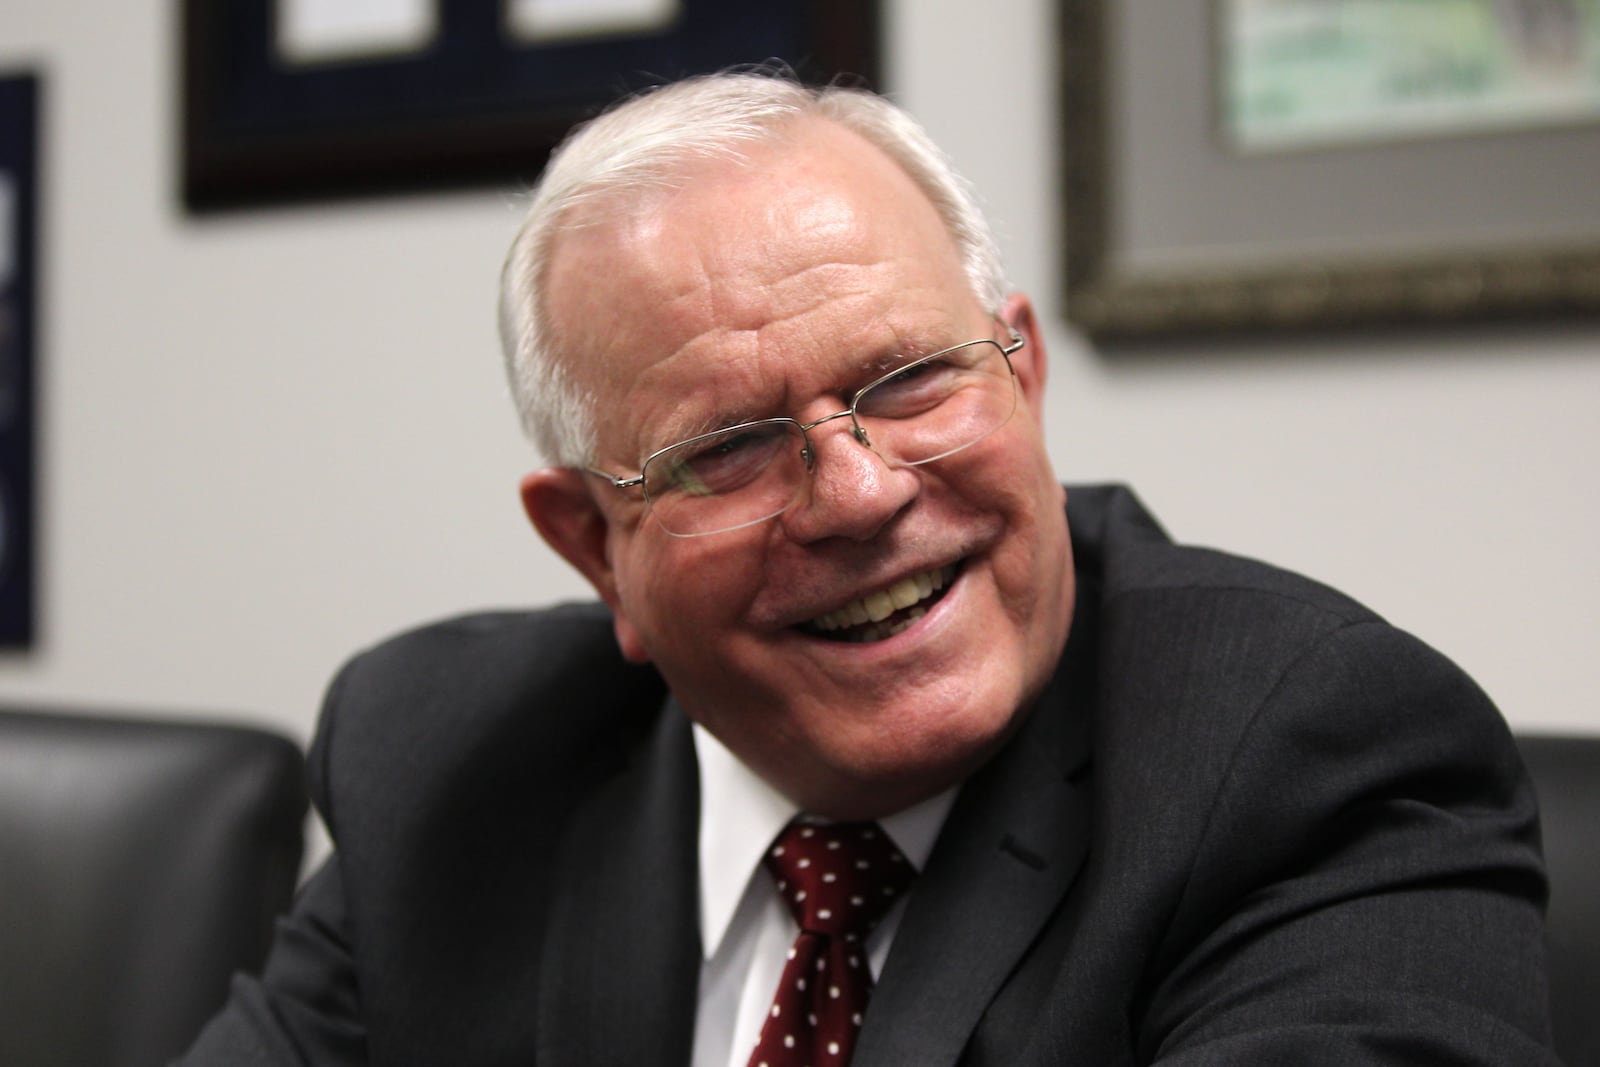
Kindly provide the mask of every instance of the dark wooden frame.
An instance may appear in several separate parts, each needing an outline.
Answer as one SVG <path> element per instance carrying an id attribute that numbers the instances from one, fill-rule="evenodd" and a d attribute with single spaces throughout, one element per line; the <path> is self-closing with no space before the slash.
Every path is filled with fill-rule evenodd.
<path id="1" fill-rule="evenodd" d="M 773 59 L 785 62 L 809 82 L 835 78 L 879 88 L 880 18 L 878 0 L 686 0 L 681 24 L 657 36 L 573 41 L 532 47 L 504 40 L 498 0 L 441 0 L 439 40 L 425 54 L 292 69 L 272 62 L 272 0 L 183 0 L 183 59 L 182 197 L 188 209 L 198 211 L 289 201 L 478 184 L 530 184 L 566 130 L 627 91 L 680 76 Z"/>
<path id="2" fill-rule="evenodd" d="M 1117 222 L 1130 176 L 1118 172 L 1118 101 L 1114 99 L 1117 49 L 1111 0 L 1058 0 L 1064 175 L 1064 270 L 1067 316 L 1098 342 L 1176 339 L 1221 333 L 1262 333 L 1338 327 L 1593 315 L 1600 312 L 1600 233 L 1578 232 L 1562 240 L 1534 234 L 1479 246 L 1385 248 L 1337 256 L 1287 259 L 1264 254 L 1258 259 L 1158 271 L 1129 264 Z M 1600 125 L 1534 134 L 1512 132 L 1431 144 L 1415 142 L 1360 148 L 1360 168 L 1380 177 L 1386 165 L 1413 161 L 1425 153 L 1462 152 L 1464 140 L 1493 141 L 1508 153 L 1524 156 L 1529 175 L 1573 157 L 1573 144 L 1596 162 L 1592 174 L 1600 174 Z M 1305 153 L 1295 165 L 1344 173 L 1356 151 Z M 1206 48 L 1184 31 L 1173 30 L 1159 49 Z M 1420 202 L 1427 192 L 1413 188 L 1405 193 Z M 1214 0 L 1175 0 L 1190 5 Z"/>
<path id="3" fill-rule="evenodd" d="M 38 260 L 41 139 L 39 131 L 43 77 L 36 73 L 0 73 L 0 167 L 13 178 L 15 216 L 7 230 L 14 246 L 7 251 L 16 268 L 11 284 L 0 287 L 0 648 L 28 648 L 34 643 L 36 622 L 36 431 L 35 422 L 40 298 Z"/>

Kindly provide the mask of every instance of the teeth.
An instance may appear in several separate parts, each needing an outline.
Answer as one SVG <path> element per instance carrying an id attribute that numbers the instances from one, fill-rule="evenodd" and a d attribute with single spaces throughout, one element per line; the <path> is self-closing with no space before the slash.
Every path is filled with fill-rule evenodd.
<path id="1" fill-rule="evenodd" d="M 913 579 L 905 579 L 895 584 L 888 592 L 895 609 L 903 609 L 911 606 L 918 602 L 923 595 L 919 591 L 917 582 Z"/>
<path id="2" fill-rule="evenodd" d="M 910 610 L 905 617 L 891 624 L 880 622 L 851 633 L 848 638 L 848 643 L 865 643 L 884 639 L 904 631 L 926 613 L 926 609 L 918 607 Z"/>
<path id="3" fill-rule="evenodd" d="M 915 606 L 946 586 L 954 579 L 955 566 L 948 566 L 918 574 L 900 581 L 885 590 L 876 591 L 841 608 L 814 619 L 811 624 L 816 630 L 827 632 L 872 623 L 864 629 L 850 635 L 852 640 L 863 641 L 879 640 L 900 632 L 926 613 L 926 609 Z M 884 625 L 884 621 L 896 612 L 909 610 L 908 614 L 891 625 Z"/>

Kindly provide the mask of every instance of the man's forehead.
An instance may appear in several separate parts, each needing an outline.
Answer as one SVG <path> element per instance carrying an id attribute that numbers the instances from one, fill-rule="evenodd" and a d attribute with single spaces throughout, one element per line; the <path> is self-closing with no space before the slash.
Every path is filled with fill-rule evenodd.
<path id="1" fill-rule="evenodd" d="M 916 222 L 915 232 L 942 236 L 943 224 L 921 190 L 876 148 L 847 131 L 837 131 L 844 144 L 834 147 L 832 137 L 766 146 L 737 160 L 710 159 L 685 167 L 669 184 L 636 191 L 618 190 L 564 217 L 557 246 L 587 241 L 592 245 L 621 244 L 633 249 L 690 244 L 704 252 L 737 255 L 753 268 L 768 262 L 776 268 L 806 245 L 820 245 L 848 237 L 866 222 L 882 216 L 883 204 L 920 201 L 926 212 L 897 211 L 900 227 Z"/>
<path id="2" fill-rule="evenodd" d="M 859 135 L 827 122 L 813 121 L 779 140 L 745 148 L 739 158 L 715 157 L 682 164 L 670 181 L 636 193 L 620 190 L 581 205 L 564 218 L 553 243 L 543 287 L 550 319 L 599 314 L 605 306 L 644 305 L 669 317 L 696 300 L 717 300 L 717 314 L 737 317 L 746 298 L 760 305 L 755 314 L 767 316 L 772 289 L 788 285 L 803 291 L 807 274 L 892 256 L 960 264 L 944 221 L 923 192 L 897 164 Z"/>

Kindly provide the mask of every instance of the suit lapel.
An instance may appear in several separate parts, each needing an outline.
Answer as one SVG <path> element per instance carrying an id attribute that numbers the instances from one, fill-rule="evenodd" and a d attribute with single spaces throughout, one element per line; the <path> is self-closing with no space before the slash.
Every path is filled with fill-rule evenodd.
<path id="1" fill-rule="evenodd" d="M 687 1064 L 690 1058 L 701 954 L 697 918 L 697 873 L 698 779 L 688 721 L 670 705 L 646 742 L 580 806 L 555 867 L 563 879 L 556 889 L 541 971 L 538 1046 L 540 1064 Z"/>
<path id="2" fill-rule="evenodd" d="M 1074 881 L 1087 852 L 1090 812 L 1088 776 L 1092 722 L 1093 621 L 1086 609 L 1074 621 L 1073 637 L 1054 678 L 1021 732 L 993 761 L 966 784 L 915 887 L 878 985 L 852 1062 L 855 1067 L 901 1064 L 934 1067 L 957 1063 L 977 1023 Z"/>

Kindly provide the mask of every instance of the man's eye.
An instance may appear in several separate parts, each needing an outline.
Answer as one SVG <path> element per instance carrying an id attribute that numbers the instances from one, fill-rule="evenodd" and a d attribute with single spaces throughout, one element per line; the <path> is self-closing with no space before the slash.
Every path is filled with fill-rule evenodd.
<path id="1" fill-rule="evenodd" d="M 753 442 L 752 435 L 747 433 L 722 440 L 701 454 L 701 457 L 708 456 L 723 457 L 737 454 L 740 450 L 749 448 Z"/>
<path id="2" fill-rule="evenodd" d="M 742 456 L 747 457 L 768 446 L 775 435 L 753 431 L 739 431 L 728 436 L 719 438 L 695 450 L 692 455 L 685 457 L 685 463 L 700 467 L 739 461 Z"/>
<path id="3" fill-rule="evenodd" d="M 939 363 L 920 363 L 903 370 L 882 382 L 880 387 L 902 387 L 912 385 L 920 378 L 925 378 L 940 370 Z"/>
<path id="4" fill-rule="evenodd" d="M 770 464 L 788 436 L 782 428 L 748 428 L 728 432 L 665 458 L 661 489 L 670 488 L 696 495 L 718 495 L 735 491 L 757 478 Z"/>
<path id="5" fill-rule="evenodd" d="M 962 371 L 949 360 L 938 359 L 913 365 L 876 384 L 863 396 L 858 410 L 865 415 L 894 418 L 918 414 L 944 402 L 958 386 Z"/>

